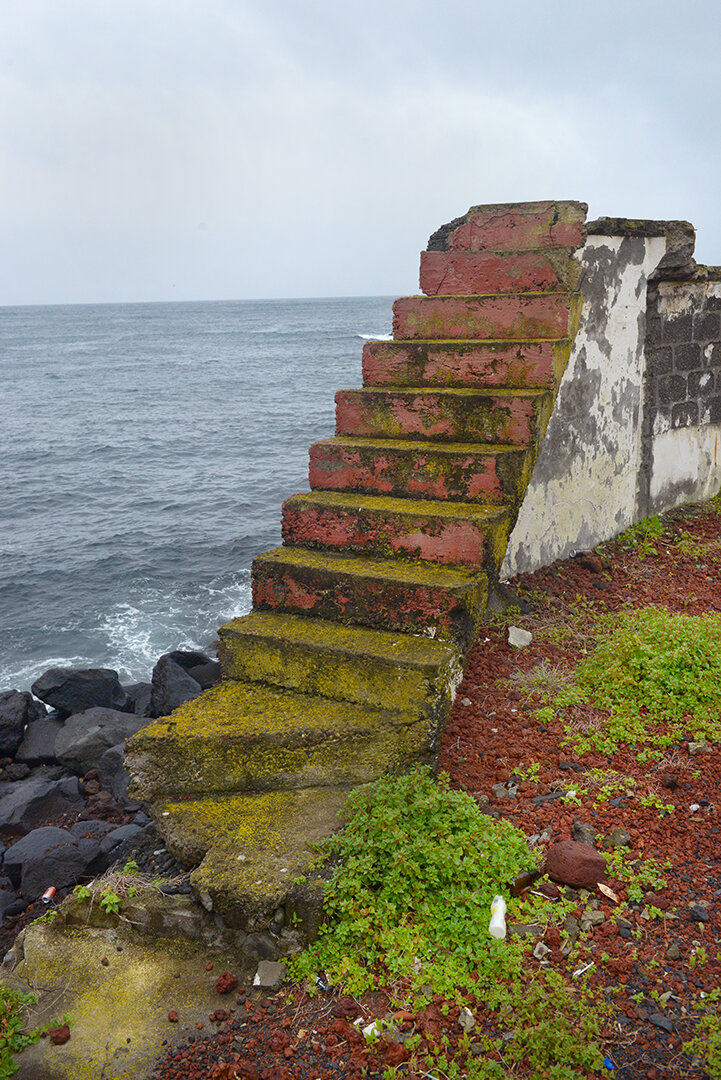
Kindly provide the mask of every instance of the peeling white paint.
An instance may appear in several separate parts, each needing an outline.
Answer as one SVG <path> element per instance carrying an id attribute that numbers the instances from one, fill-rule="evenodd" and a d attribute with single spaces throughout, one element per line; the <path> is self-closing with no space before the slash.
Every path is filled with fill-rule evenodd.
<path id="1" fill-rule="evenodd" d="M 501 568 L 502 579 L 543 566 L 576 550 L 587 549 L 627 528 L 636 518 L 636 491 L 641 460 L 642 396 L 647 278 L 666 252 L 666 237 L 605 237 L 593 235 L 579 254 L 585 270 L 581 286 L 585 298 L 578 332 L 544 441 Z"/>
<path id="2" fill-rule="evenodd" d="M 683 502 L 703 501 L 714 496 L 721 488 L 721 423 L 669 430 L 654 441 L 650 486 L 651 512 L 656 513 Z"/>

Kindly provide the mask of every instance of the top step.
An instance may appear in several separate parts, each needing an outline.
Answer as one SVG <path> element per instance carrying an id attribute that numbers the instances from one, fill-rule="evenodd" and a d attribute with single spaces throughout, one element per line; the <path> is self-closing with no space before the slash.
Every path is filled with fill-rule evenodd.
<path id="1" fill-rule="evenodd" d="M 515 251 L 536 249 L 554 246 L 578 247 L 584 242 L 585 232 L 584 225 L 588 208 L 586 204 L 572 201 L 549 201 L 539 202 L 479 205 L 471 208 L 465 215 L 442 226 L 430 237 L 426 250 L 444 252 Z"/>

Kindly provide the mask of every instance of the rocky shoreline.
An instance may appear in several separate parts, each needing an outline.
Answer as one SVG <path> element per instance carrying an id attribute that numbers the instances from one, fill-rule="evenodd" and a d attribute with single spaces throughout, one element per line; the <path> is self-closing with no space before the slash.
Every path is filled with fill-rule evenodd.
<path id="1" fill-rule="evenodd" d="M 205 653 L 177 650 L 161 656 L 153 669 L 151 681 L 122 686 L 114 669 L 49 668 L 32 686 L 31 692 L 11 689 L 0 693 L 0 957 L 6 954 L 20 929 L 58 903 L 76 886 L 131 858 L 151 873 L 182 879 L 183 873 L 167 852 L 152 823 L 147 805 L 131 798 L 124 762 L 124 741 L 156 716 L 166 715 L 185 702 L 191 700 L 219 679 L 219 663 Z M 168 891 L 191 892 L 186 880 L 178 880 Z"/>

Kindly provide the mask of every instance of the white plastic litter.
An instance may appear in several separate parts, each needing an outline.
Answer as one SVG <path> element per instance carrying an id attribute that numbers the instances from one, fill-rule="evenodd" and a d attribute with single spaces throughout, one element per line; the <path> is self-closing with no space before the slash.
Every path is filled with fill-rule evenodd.
<path id="1" fill-rule="evenodd" d="M 501 895 L 496 895 L 491 904 L 491 919 L 489 925 L 489 932 L 494 938 L 501 939 L 506 938 L 506 925 L 505 918 L 507 907 L 504 899 Z"/>

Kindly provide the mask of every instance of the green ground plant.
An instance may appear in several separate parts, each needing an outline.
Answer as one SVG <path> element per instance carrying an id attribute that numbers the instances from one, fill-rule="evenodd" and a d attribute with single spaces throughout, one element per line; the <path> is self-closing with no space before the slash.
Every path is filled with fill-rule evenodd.
<path id="1" fill-rule="evenodd" d="M 472 1059 L 463 1051 L 449 1057 L 449 1047 L 441 1044 L 421 1063 L 432 1076 L 439 1067 L 444 1077 L 490 1080 L 509 1074 L 499 1063 L 499 1052 L 511 1063 L 523 1060 L 532 1066 L 531 1076 L 573 1080 L 582 1069 L 597 1068 L 602 1058 L 596 1041 L 602 1013 L 581 987 L 571 987 L 553 972 L 540 972 L 530 980 L 523 970 L 524 940 L 513 935 L 498 941 L 488 933 L 491 901 L 497 892 L 508 897 L 508 885 L 521 873 L 537 867 L 542 856 L 530 849 L 523 834 L 508 823 L 484 816 L 469 795 L 451 789 L 446 775 L 435 781 L 426 767 L 400 777 L 385 777 L 350 796 L 343 831 L 324 843 L 320 856 L 337 864 L 325 893 L 326 921 L 316 941 L 290 963 L 294 978 L 314 980 L 320 970 L 349 994 L 359 994 L 376 985 L 390 987 L 396 1001 L 422 1002 L 434 993 L 459 1004 L 475 999 L 498 1013 L 498 1024 L 513 1033 L 511 1041 L 496 1040 L 484 1058 Z M 532 903 L 508 899 L 510 919 L 524 921 L 533 905 L 537 920 L 549 919 L 550 906 L 539 897 Z"/>
<path id="2" fill-rule="evenodd" d="M 14 1057 L 28 1046 L 37 1042 L 41 1034 L 41 1030 L 37 1029 L 28 1033 L 24 1032 L 24 1015 L 27 1008 L 37 1003 L 33 994 L 25 994 L 0 986 L 0 1080 L 12 1076 L 19 1069 Z"/>
<path id="3" fill-rule="evenodd" d="M 554 706 L 561 708 L 584 701 L 611 710 L 608 720 L 585 735 L 569 734 L 579 753 L 594 747 L 610 754 L 622 743 L 632 743 L 643 740 L 655 746 L 667 746 L 679 739 L 691 722 L 695 737 L 717 741 L 721 735 L 718 701 L 721 697 L 721 614 L 714 612 L 696 616 L 672 613 L 664 608 L 648 607 L 624 614 L 606 623 L 595 650 L 578 665 L 575 685 L 559 693 Z"/>
<path id="4" fill-rule="evenodd" d="M 635 548 L 639 559 L 643 560 L 647 557 L 658 554 L 657 544 L 663 537 L 667 528 L 658 516 L 652 516 L 635 524 L 625 531 L 616 541 L 622 548 L 627 549 Z"/>
<path id="5" fill-rule="evenodd" d="M 360 993 L 381 981 L 391 985 L 401 983 L 413 993 L 426 986 L 452 1000 L 470 986 L 481 986 L 500 1001 L 508 996 L 503 980 L 519 975 L 523 945 L 513 940 L 497 941 L 488 935 L 491 901 L 496 893 L 503 893 L 518 874 L 536 867 L 541 857 L 529 849 L 523 832 L 480 813 L 472 797 L 451 789 L 445 775 L 435 782 L 427 768 L 419 768 L 402 777 L 387 777 L 350 795 L 344 830 L 325 843 L 322 854 L 340 862 L 326 888 L 325 909 L 329 917 L 317 940 L 295 965 L 296 974 L 303 977 L 321 969 L 345 985 L 349 993 Z"/>
<path id="6" fill-rule="evenodd" d="M 721 1013 L 719 1007 L 721 1000 L 721 989 L 717 989 L 710 992 L 701 1004 L 702 1015 L 697 1025 L 694 1038 L 683 1045 L 684 1053 L 698 1055 L 704 1060 L 706 1072 L 710 1080 L 721 1080 Z"/>

